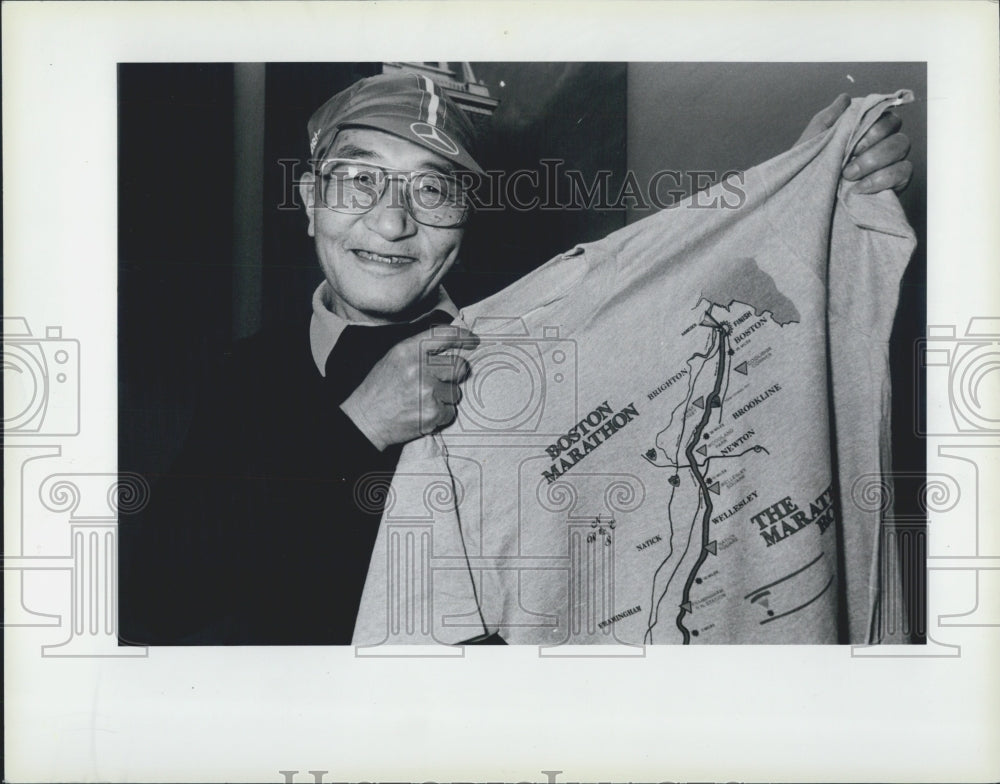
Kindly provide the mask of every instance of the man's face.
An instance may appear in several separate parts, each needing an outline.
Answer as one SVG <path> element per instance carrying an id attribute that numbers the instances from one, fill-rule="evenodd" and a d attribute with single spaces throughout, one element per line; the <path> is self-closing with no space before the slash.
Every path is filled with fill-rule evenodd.
<path id="1" fill-rule="evenodd" d="M 332 309 L 340 315 L 351 320 L 375 323 L 388 323 L 410 319 L 415 315 L 412 310 L 434 291 L 457 258 L 463 233 L 463 228 L 439 228 L 419 224 L 408 214 L 403 204 L 399 181 L 390 182 L 380 201 L 366 214 L 347 214 L 336 212 L 324 206 L 318 188 L 321 184 L 311 173 L 304 176 L 301 187 L 309 219 L 308 233 L 315 238 L 317 256 L 333 295 Z M 350 128 L 341 131 L 327 157 L 362 159 L 390 169 L 451 171 L 446 159 L 418 145 L 374 129 Z"/>

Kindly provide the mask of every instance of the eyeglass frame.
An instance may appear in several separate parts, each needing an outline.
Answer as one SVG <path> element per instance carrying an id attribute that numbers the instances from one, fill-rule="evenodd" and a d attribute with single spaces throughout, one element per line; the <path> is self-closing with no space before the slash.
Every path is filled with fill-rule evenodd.
<path id="1" fill-rule="evenodd" d="M 402 205 L 408 216 L 420 225 L 441 229 L 459 228 L 467 224 L 474 205 L 468 194 L 472 190 L 471 183 L 465 183 L 461 177 L 433 169 L 409 170 L 386 167 L 368 160 L 348 158 L 330 158 L 314 162 L 313 168 L 315 176 L 323 182 L 320 187 L 320 200 L 324 207 L 340 214 L 361 215 L 369 213 L 380 203 L 393 179 L 402 180 L 404 187 L 402 191 Z M 411 195 L 413 180 L 420 175 L 431 175 L 454 182 L 461 191 L 463 198 L 468 199 L 460 222 L 446 225 L 426 222 L 415 216 Z M 333 176 L 333 172 L 323 172 L 324 167 L 331 163 L 338 164 L 351 164 L 377 170 L 383 173 L 384 179 L 381 189 L 371 191 L 374 197 L 370 206 L 365 209 L 339 209 L 330 205 L 326 200 L 327 188 Z M 474 178 L 474 173 L 468 172 L 470 176 Z"/>

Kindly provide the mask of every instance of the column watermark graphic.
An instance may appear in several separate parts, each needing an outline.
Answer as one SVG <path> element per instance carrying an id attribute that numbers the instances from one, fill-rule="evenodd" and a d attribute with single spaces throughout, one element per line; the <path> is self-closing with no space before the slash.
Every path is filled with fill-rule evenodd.
<path id="1" fill-rule="evenodd" d="M 60 326 L 47 326 L 43 337 L 34 335 L 23 317 L 3 317 L 5 503 L 7 524 L 3 566 L 6 603 L 4 628 L 52 628 L 60 631 L 62 640 L 41 646 L 42 657 L 141 657 L 148 653 L 144 647 L 124 648 L 117 644 L 118 600 L 118 513 L 140 511 L 148 501 L 150 487 L 144 477 L 134 474 L 53 471 L 62 456 L 63 440 L 77 436 L 81 432 L 80 390 L 81 354 L 79 341 L 64 337 Z M 53 607 L 39 596 L 51 597 L 54 585 L 66 588 L 68 601 Z"/>
<path id="2" fill-rule="evenodd" d="M 853 647 L 853 657 L 960 658 L 963 648 L 954 632 L 960 628 L 1000 628 L 1000 535 L 986 517 L 988 478 L 1000 475 L 1000 335 L 1000 317 L 972 316 L 966 324 L 928 324 L 926 336 L 916 343 L 914 388 L 919 392 L 912 422 L 915 433 L 926 440 L 928 458 L 949 472 L 928 472 L 926 476 L 899 474 L 877 479 L 878 494 L 888 516 L 882 534 L 882 552 L 898 555 L 899 565 L 881 570 L 881 580 L 903 577 L 903 608 L 883 607 L 880 622 L 889 631 L 895 622 L 926 624 L 926 645 Z M 893 494 L 909 493 L 920 514 L 908 519 L 894 511 Z M 948 586 L 971 592 L 965 607 L 942 605 L 941 598 Z M 914 564 L 926 562 L 925 572 L 916 571 Z M 913 584 L 923 576 L 925 586 Z M 919 599 L 926 592 L 927 607 Z M 920 375 L 926 374 L 926 387 Z"/>

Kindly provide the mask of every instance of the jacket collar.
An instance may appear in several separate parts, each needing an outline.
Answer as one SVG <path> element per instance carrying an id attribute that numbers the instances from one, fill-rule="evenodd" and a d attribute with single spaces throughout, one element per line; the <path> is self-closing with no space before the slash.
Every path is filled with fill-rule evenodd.
<path id="1" fill-rule="evenodd" d="M 327 358 L 348 325 L 359 323 L 342 318 L 330 309 L 331 295 L 328 282 L 324 280 L 317 288 L 312 297 L 313 312 L 310 324 L 310 343 L 313 360 L 321 375 L 325 376 L 325 367 Z M 437 290 L 438 298 L 426 311 L 412 321 L 416 321 L 436 309 L 444 311 L 454 318 L 458 317 L 458 309 L 442 286 Z"/>

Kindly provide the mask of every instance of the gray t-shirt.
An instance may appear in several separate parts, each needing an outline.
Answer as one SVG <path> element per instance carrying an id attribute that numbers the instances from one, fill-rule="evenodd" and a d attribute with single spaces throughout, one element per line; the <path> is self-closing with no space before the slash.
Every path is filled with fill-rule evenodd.
<path id="1" fill-rule="evenodd" d="M 576 246 L 496 295 L 461 311 L 461 321 L 482 337 L 455 424 L 406 447 L 395 473 L 355 632 L 355 644 L 458 641 L 496 630 L 511 644 L 836 643 L 839 624 L 853 643 L 886 641 L 879 624 L 879 603 L 895 599 L 891 550 L 883 545 L 881 482 L 888 465 L 888 343 L 902 274 L 916 242 L 894 194 L 854 195 L 840 173 L 858 139 L 888 106 L 912 100 L 910 92 L 856 99 L 832 129 L 757 167 L 594 243 Z"/>

